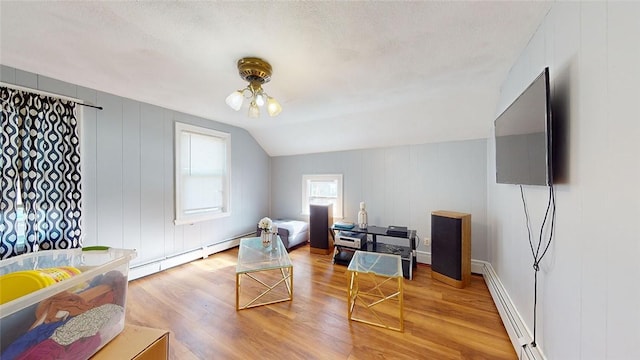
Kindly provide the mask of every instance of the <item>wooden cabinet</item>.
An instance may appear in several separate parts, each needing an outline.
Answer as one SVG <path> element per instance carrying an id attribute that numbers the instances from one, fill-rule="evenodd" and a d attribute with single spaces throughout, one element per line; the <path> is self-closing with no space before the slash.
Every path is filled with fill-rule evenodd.
<path id="1" fill-rule="evenodd" d="M 469 214 L 447 211 L 434 211 L 431 215 L 431 256 L 432 278 L 458 288 L 462 288 L 468 285 L 471 279 L 471 215 Z"/>
<path id="2" fill-rule="evenodd" d="M 127 324 L 123 331 L 94 355 L 91 360 L 107 360 L 118 359 L 123 360 L 127 359 L 138 360 L 155 360 L 168 359 L 169 332 L 165 330 L 156 329 Z"/>
<path id="3" fill-rule="evenodd" d="M 330 233 L 333 223 L 332 204 L 327 205 L 310 205 L 309 233 L 310 237 L 310 252 L 321 254 L 329 254 L 333 252 L 333 238 Z"/>

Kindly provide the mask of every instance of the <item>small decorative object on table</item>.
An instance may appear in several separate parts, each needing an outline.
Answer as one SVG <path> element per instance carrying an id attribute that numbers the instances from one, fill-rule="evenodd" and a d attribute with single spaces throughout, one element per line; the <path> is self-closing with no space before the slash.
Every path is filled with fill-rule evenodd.
<path id="1" fill-rule="evenodd" d="M 358 214 L 358 222 L 359 228 L 364 229 L 366 229 L 368 225 L 368 217 L 367 212 L 365 208 L 365 202 L 360 202 L 360 210 Z"/>
<path id="2" fill-rule="evenodd" d="M 272 220 L 268 217 L 264 217 L 259 221 L 258 226 L 261 230 L 261 235 L 262 245 L 265 247 L 269 247 L 271 244 L 271 235 L 273 224 Z"/>

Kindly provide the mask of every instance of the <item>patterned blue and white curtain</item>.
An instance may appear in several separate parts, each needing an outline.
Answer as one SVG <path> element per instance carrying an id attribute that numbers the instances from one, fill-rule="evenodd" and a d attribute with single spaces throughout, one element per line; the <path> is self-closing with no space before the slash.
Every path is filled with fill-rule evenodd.
<path id="1" fill-rule="evenodd" d="M 69 101 L 12 89 L 0 87 L 2 107 L 2 114 L 0 134 L 2 152 L 1 169 L 2 199 L 0 203 L 0 258 L 6 258 L 17 254 L 17 234 L 16 229 L 18 196 L 21 196 L 25 218 L 25 243 L 27 252 L 36 251 L 40 249 L 60 249 L 81 247 L 81 185 L 79 132 L 75 103 Z"/>
<path id="2" fill-rule="evenodd" d="M 21 167 L 18 147 L 14 145 L 19 137 L 19 130 L 22 124 L 17 112 L 13 110 L 13 102 L 21 100 L 10 99 L 8 89 L 4 87 L 0 87 L 0 100 L 2 105 L 2 109 L 0 121 L 0 138 L 2 153 L 0 160 L 0 190 L 2 194 L 0 201 L 0 260 L 17 254 L 18 250 L 16 245 L 18 240 L 17 225 L 17 205 L 18 195 L 17 188 L 19 181 L 19 167 Z"/>

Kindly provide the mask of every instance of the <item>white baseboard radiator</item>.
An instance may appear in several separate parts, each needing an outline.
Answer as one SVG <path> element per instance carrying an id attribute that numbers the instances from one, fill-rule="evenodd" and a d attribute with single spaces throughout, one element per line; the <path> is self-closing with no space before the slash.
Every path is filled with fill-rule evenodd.
<path id="1" fill-rule="evenodd" d="M 520 360 L 546 360 L 540 348 L 531 346 L 532 337 L 529 331 L 506 291 L 504 287 L 490 263 L 484 262 L 482 274 L 505 327 L 516 352 Z"/>
<path id="2" fill-rule="evenodd" d="M 157 259 L 140 264 L 131 265 L 128 278 L 129 281 L 159 272 L 163 270 L 191 262 L 198 259 L 203 259 L 212 254 L 232 248 L 239 245 L 239 242 L 242 237 L 255 236 L 255 232 L 251 232 L 246 234 L 240 235 L 223 241 L 219 243 L 206 245 L 183 253 Z"/>

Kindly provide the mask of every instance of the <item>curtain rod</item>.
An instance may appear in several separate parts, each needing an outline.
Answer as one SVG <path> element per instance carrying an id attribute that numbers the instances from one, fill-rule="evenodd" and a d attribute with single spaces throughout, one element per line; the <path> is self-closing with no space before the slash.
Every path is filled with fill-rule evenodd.
<path id="1" fill-rule="evenodd" d="M 3 82 L 0 82 L 0 86 L 11 88 L 17 90 L 24 91 L 46 96 L 59 98 L 62 99 L 67 100 L 79 105 L 84 106 L 95 108 L 99 110 L 103 110 L 103 107 L 87 103 L 80 99 L 67 96 L 55 93 L 34 89 L 17 85 L 7 83 Z"/>

